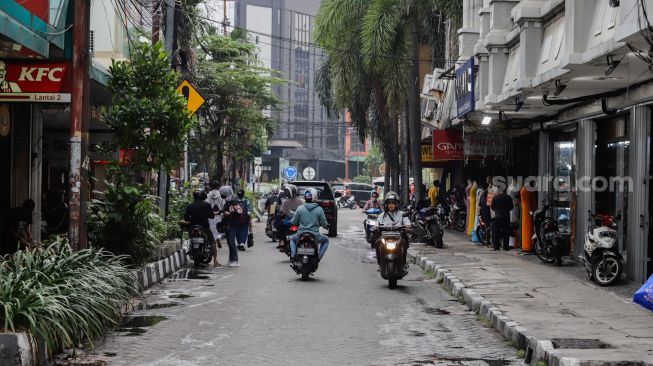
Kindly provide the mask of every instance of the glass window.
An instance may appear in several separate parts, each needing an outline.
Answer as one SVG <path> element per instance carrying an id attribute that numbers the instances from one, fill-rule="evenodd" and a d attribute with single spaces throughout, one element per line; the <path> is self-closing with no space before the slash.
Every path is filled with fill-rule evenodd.
<path id="1" fill-rule="evenodd" d="M 571 187 L 574 180 L 574 165 L 575 143 L 572 139 L 567 141 L 556 141 L 553 145 L 553 160 L 554 168 L 552 185 L 552 208 L 553 218 L 558 221 L 560 231 L 571 232 L 571 220 L 572 216 L 571 207 Z"/>

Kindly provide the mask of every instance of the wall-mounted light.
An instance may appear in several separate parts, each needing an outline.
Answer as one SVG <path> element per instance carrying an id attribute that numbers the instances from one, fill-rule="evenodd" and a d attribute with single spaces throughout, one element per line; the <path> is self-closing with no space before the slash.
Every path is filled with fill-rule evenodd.
<path id="1" fill-rule="evenodd" d="M 555 89 L 553 94 L 556 98 L 558 96 L 566 89 L 567 85 L 560 82 L 560 80 L 555 80 Z"/>
<path id="2" fill-rule="evenodd" d="M 489 116 L 485 116 L 482 121 L 481 124 L 484 125 L 490 125 L 492 120 L 493 119 Z"/>
<path id="3" fill-rule="evenodd" d="M 516 107 L 515 108 L 515 112 L 519 112 L 523 106 L 525 102 L 525 99 L 519 99 L 517 96 L 515 99 L 515 103 Z"/>
<path id="4" fill-rule="evenodd" d="M 618 7 L 620 5 L 620 1 L 618 0 L 609 0 L 609 5 L 612 7 Z"/>
<path id="5" fill-rule="evenodd" d="M 608 56 L 607 54 L 607 63 L 608 67 L 606 68 L 605 73 L 606 76 L 611 74 L 619 64 L 620 64 L 621 60 L 614 60 L 613 55 L 609 54 Z"/>

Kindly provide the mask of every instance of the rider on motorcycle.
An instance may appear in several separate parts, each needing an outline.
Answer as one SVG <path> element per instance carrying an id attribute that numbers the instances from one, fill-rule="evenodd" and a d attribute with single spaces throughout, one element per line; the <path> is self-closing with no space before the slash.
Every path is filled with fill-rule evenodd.
<path id="1" fill-rule="evenodd" d="M 296 211 L 304 202 L 298 195 L 298 190 L 296 186 L 291 184 L 287 184 L 284 190 L 286 198 L 281 205 L 281 208 L 279 212 L 279 219 L 277 227 L 280 237 L 279 235 L 280 240 L 277 249 L 283 248 L 286 235 L 289 228 L 284 222 L 284 217 L 292 211 Z"/>
<path id="2" fill-rule="evenodd" d="M 378 200 L 378 193 L 375 191 L 371 193 L 371 198 L 365 204 L 362 211 L 366 211 L 370 209 L 378 209 L 382 211 L 383 211 L 383 207 L 382 203 Z"/>
<path id="3" fill-rule="evenodd" d="M 405 228 L 411 227 L 411 223 L 409 218 L 404 216 L 403 211 L 399 210 L 399 195 L 391 190 L 385 197 L 384 204 L 385 212 L 378 217 L 379 227 L 389 226 L 391 227 L 398 226 L 402 226 Z M 404 239 L 406 247 L 403 253 L 404 257 L 404 263 L 406 263 L 406 257 L 409 242 L 405 236 Z M 380 246 L 376 244 L 376 251 L 377 261 L 380 266 Z M 374 240 L 379 239 L 376 236 Z M 402 232 L 402 236 L 406 234 Z"/>
<path id="4" fill-rule="evenodd" d="M 202 190 L 197 190 L 193 192 L 194 202 L 188 205 L 185 212 L 184 220 L 189 223 L 189 230 L 194 226 L 200 226 L 206 234 L 213 254 L 214 267 L 219 265 L 217 258 L 217 251 L 215 239 L 211 230 L 210 231 L 209 219 L 215 218 L 214 212 L 210 204 L 206 202 L 206 193 Z"/>
<path id="5" fill-rule="evenodd" d="M 329 243 L 328 237 L 320 234 L 319 229 L 321 227 L 328 228 L 328 224 L 323 209 L 317 203 L 313 202 L 313 198 L 317 198 L 318 194 L 317 190 L 313 188 L 308 188 L 303 195 L 306 203 L 299 207 L 295 213 L 292 220 L 292 225 L 299 225 L 299 231 L 291 239 L 290 248 L 291 246 L 291 258 L 295 259 L 297 248 L 297 242 L 300 236 L 305 233 L 313 235 L 319 244 L 319 260 L 321 260 L 327 250 Z"/>

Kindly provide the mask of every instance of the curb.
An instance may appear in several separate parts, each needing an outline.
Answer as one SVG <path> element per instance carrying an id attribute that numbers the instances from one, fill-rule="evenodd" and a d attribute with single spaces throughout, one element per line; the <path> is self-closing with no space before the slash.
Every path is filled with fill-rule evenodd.
<path id="1" fill-rule="evenodd" d="M 14 333 L 0 333 L 0 365 L 12 365 L 29 366 L 45 364 L 46 356 L 44 350 L 46 345 L 39 345 L 38 352 L 33 348 L 33 342 L 25 332 L 18 332 Z M 155 262 L 149 263 L 139 270 L 132 270 L 139 289 L 144 290 L 161 281 L 175 272 L 187 263 L 186 250 L 182 248 L 176 251 L 168 257 Z"/>
<path id="2" fill-rule="evenodd" d="M 138 270 L 134 270 L 133 273 L 140 288 L 144 290 L 160 282 L 185 265 L 188 260 L 186 255 L 187 251 L 183 248 L 176 251 L 171 255 L 158 261 L 146 264 L 144 267 Z"/>
<path id="3" fill-rule="evenodd" d="M 423 256 L 409 252 L 409 261 L 420 266 L 424 270 L 430 270 L 435 272 L 435 279 L 451 292 L 454 297 L 463 299 L 468 308 L 489 322 L 505 339 L 510 341 L 520 349 L 526 350 L 524 363 L 531 364 L 542 361 L 551 366 L 577 366 L 583 364 L 577 359 L 563 356 L 554 349 L 552 342 L 548 339 L 536 337 L 527 329 L 504 314 L 499 307 L 472 289 L 467 287 L 462 281 L 458 279 L 452 271 Z"/>

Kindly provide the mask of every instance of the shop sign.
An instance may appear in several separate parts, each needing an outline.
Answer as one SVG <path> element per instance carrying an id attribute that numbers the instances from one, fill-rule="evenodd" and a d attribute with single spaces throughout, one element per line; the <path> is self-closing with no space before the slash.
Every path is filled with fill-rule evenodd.
<path id="1" fill-rule="evenodd" d="M 502 156 L 505 154 L 505 145 L 502 136 L 497 134 L 466 134 L 464 141 L 464 154 L 471 156 L 495 157 Z"/>
<path id="2" fill-rule="evenodd" d="M 457 117 L 460 117 L 469 112 L 474 111 L 475 98 L 474 91 L 475 80 L 474 62 L 474 58 L 472 57 L 465 62 L 460 68 L 456 69 L 455 90 L 457 109 Z"/>
<path id="3" fill-rule="evenodd" d="M 436 161 L 443 160 L 464 160 L 464 148 L 462 135 L 459 131 L 437 130 L 433 130 L 432 159 Z M 422 155 L 425 154 L 423 150 Z"/>
<path id="4" fill-rule="evenodd" d="M 11 102 L 34 102 L 57 103 L 70 103 L 71 99 L 72 80 L 70 63 L 58 62 L 16 62 L 0 60 L 0 101 Z"/>

